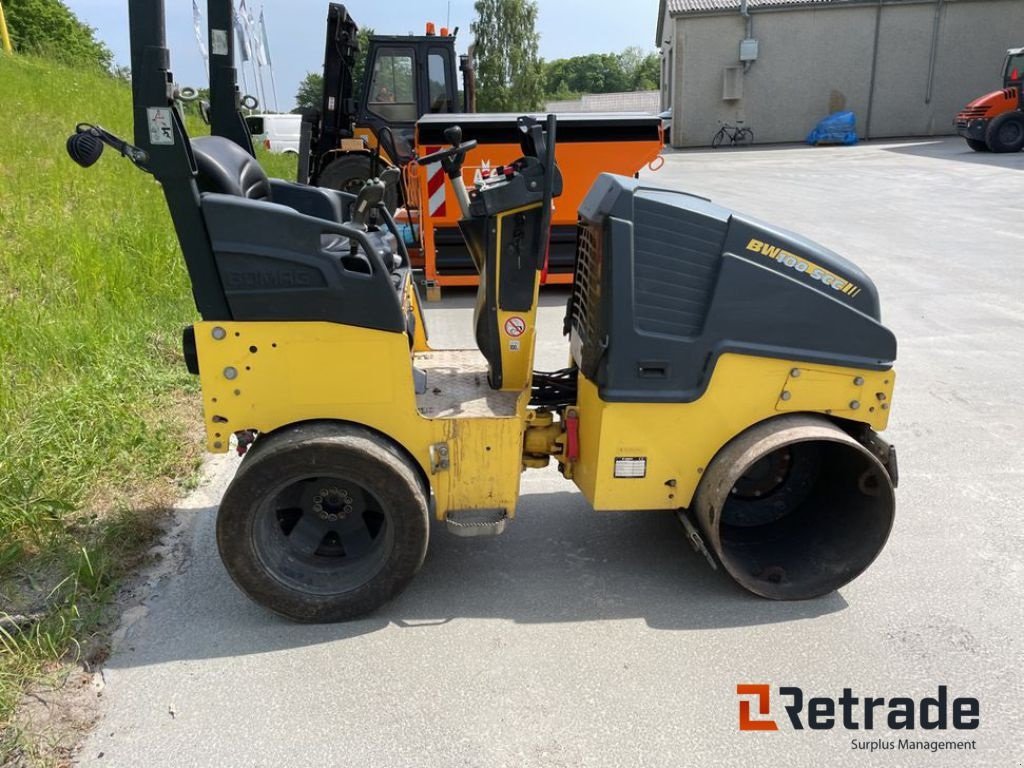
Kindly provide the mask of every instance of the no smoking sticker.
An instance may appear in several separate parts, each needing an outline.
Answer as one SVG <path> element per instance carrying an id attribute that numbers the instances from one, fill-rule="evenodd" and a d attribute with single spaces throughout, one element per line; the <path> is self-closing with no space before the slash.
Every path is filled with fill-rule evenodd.
<path id="1" fill-rule="evenodd" d="M 512 316 L 505 321 L 504 326 L 504 330 L 507 335 L 514 338 L 521 336 L 524 332 L 526 328 L 526 324 L 524 319 L 518 316 Z"/>

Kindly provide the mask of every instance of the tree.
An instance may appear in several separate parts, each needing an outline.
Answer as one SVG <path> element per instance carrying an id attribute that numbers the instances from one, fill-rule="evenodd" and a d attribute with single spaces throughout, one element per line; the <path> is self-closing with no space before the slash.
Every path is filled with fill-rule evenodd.
<path id="1" fill-rule="evenodd" d="M 632 46 L 627 48 L 618 56 L 621 69 L 627 85 L 626 90 L 658 90 L 660 82 L 660 63 L 658 54 L 653 52 L 645 53 L 640 47 Z"/>
<path id="2" fill-rule="evenodd" d="M 358 101 L 363 91 L 365 70 L 366 62 L 369 50 L 370 40 L 375 34 L 374 28 L 367 27 L 358 29 L 357 38 L 359 51 L 353 69 L 353 79 L 354 87 L 353 92 L 354 98 Z"/>
<path id="3" fill-rule="evenodd" d="M 4 9 L 13 45 L 19 51 L 36 54 L 78 67 L 86 67 L 110 70 L 113 62 L 112 54 L 106 45 L 96 39 L 94 30 L 82 22 L 59 0 L 4 0 Z"/>
<path id="4" fill-rule="evenodd" d="M 300 83 L 295 99 L 297 111 L 312 108 L 320 109 L 323 96 L 323 78 L 321 73 L 309 72 Z M 353 68 L 354 97 L 358 101 L 362 91 L 365 68 L 370 39 L 375 33 L 374 29 L 367 27 L 358 30 L 357 37 L 359 48 Z"/>
<path id="5" fill-rule="evenodd" d="M 660 62 L 656 53 L 644 53 L 641 48 L 631 47 L 618 54 L 589 54 L 563 59 L 558 59 L 544 63 L 544 93 L 550 99 L 574 98 L 571 94 L 619 92 L 641 90 L 657 90 L 659 83 Z"/>
<path id="6" fill-rule="evenodd" d="M 476 70 L 477 104 L 480 111 L 532 111 L 541 108 L 543 103 L 542 67 L 538 57 L 539 35 L 536 31 L 537 5 L 534 0 L 476 0 L 475 7 L 477 17 L 470 26 L 475 39 L 474 62 Z"/>
<path id="7" fill-rule="evenodd" d="M 623 91 L 629 88 L 618 57 L 614 54 L 588 54 L 586 55 L 553 61 L 545 66 L 545 93 L 557 93 L 565 91 L 579 93 L 605 93 Z"/>
<path id="8" fill-rule="evenodd" d="M 319 109 L 321 105 L 323 92 L 323 76 L 319 73 L 309 72 L 300 83 L 295 99 L 297 109 Z"/>

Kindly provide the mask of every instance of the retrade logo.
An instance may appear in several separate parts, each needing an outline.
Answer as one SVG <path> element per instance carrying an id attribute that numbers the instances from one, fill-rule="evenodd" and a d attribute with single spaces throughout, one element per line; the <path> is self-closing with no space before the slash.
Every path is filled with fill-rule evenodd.
<path id="1" fill-rule="evenodd" d="M 751 712 L 751 705 L 756 703 L 757 714 L 763 717 L 770 714 L 770 686 L 766 684 L 738 684 L 735 689 L 738 696 L 752 698 L 741 698 L 739 702 L 739 727 L 741 731 L 772 731 L 779 730 L 776 722 L 771 719 L 753 719 Z"/>
<path id="2" fill-rule="evenodd" d="M 835 728 L 850 730 L 872 730 L 876 728 L 892 730 L 974 730 L 980 727 L 980 702 L 974 697 L 950 697 L 947 686 L 939 685 L 935 695 L 921 698 L 898 697 L 855 696 L 851 688 L 844 688 L 840 697 L 824 696 L 807 697 L 801 688 L 793 686 L 780 686 L 777 692 L 785 717 L 779 720 L 787 722 L 793 730 L 831 730 Z M 748 684 L 736 685 L 736 693 L 739 698 L 739 731 L 778 731 L 780 726 L 772 716 L 770 684 Z"/>

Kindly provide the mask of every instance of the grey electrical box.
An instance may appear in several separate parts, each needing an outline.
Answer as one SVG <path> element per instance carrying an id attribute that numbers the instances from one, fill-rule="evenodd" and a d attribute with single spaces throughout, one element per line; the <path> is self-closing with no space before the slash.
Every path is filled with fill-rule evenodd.
<path id="1" fill-rule="evenodd" d="M 752 62 L 758 60 L 759 44 L 757 39 L 742 39 L 740 45 L 739 60 L 742 62 Z"/>

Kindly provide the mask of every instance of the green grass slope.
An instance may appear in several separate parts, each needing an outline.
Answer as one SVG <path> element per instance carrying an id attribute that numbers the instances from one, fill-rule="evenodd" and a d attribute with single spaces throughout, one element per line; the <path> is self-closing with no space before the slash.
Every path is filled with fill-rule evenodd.
<path id="1" fill-rule="evenodd" d="M 95 626 L 97 611 L 116 581 L 148 541 L 154 512 L 181 490 L 175 479 L 194 475 L 198 453 L 196 436 L 187 434 L 198 413 L 195 380 L 186 373 L 180 357 L 180 329 L 196 318 L 187 277 L 159 185 L 110 149 L 94 167 L 83 170 L 67 157 L 63 144 L 77 121 L 95 122 L 124 137 L 132 137 L 130 87 L 102 74 L 78 71 L 31 57 L 0 56 L 0 103 L 4 120 L 0 138 L 0 620 L 7 614 L 39 614 L 36 621 L 0 624 L 0 761 L 17 740 L 10 719 L 25 684 L 74 654 Z M 286 172 L 290 161 L 275 157 L 278 172 Z"/>

